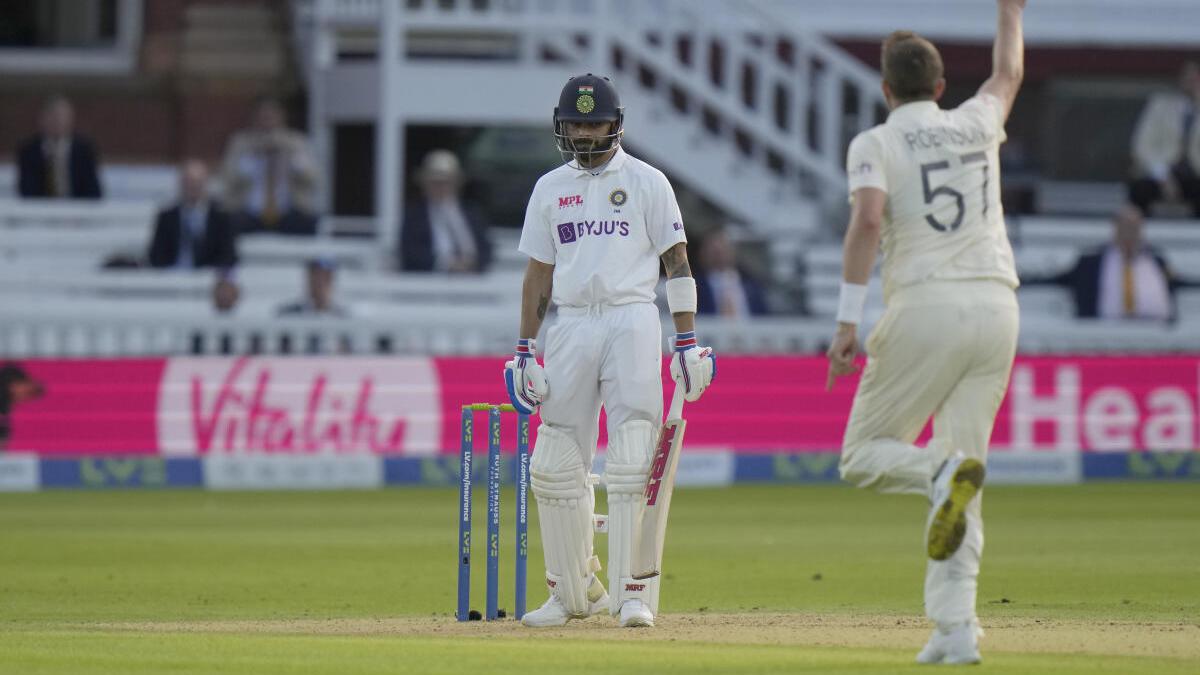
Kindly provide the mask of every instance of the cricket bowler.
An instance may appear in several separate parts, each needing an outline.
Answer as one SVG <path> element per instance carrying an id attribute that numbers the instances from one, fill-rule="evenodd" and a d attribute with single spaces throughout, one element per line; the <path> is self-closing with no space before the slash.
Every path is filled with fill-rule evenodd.
<path id="1" fill-rule="evenodd" d="M 883 492 L 926 495 L 931 504 L 925 537 L 928 558 L 924 597 L 926 614 L 937 626 L 917 660 L 921 663 L 979 663 L 976 590 L 984 539 L 980 497 L 993 421 L 1006 391 L 1018 337 L 1017 277 L 1001 205 L 998 148 L 1005 139 L 1005 124 L 1023 77 L 1022 15 L 1026 0 L 999 0 L 992 75 L 971 98 L 955 109 L 943 110 L 937 104 L 946 87 L 941 56 L 932 43 L 909 31 L 893 32 L 882 45 L 882 87 L 890 112 L 885 123 L 859 134 L 848 147 L 847 169 L 852 208 L 844 245 L 844 265 L 836 333 L 828 352 L 827 389 L 838 377 L 853 373 L 868 279 L 880 248 L 885 311 L 866 344 L 868 358 L 846 427 L 840 464 L 841 477 L 854 485 Z M 934 436 L 924 448 L 913 444 L 932 415 Z"/>

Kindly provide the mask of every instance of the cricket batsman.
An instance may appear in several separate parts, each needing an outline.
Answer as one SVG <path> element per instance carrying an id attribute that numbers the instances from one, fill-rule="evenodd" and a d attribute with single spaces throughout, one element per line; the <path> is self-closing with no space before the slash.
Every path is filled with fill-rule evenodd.
<path id="1" fill-rule="evenodd" d="M 885 313 L 867 341 L 868 362 L 857 391 L 845 433 L 839 470 L 847 482 L 882 492 L 919 494 L 929 498 L 925 611 L 936 626 L 917 662 L 959 664 L 980 662 L 976 591 L 984 539 L 980 499 L 988 445 L 997 411 L 1006 392 L 1018 336 L 1017 277 L 1001 205 L 998 148 L 1005 139 L 1004 126 L 1023 77 L 1022 0 L 999 0 L 992 74 L 974 96 L 955 109 L 942 110 L 937 103 L 946 87 L 941 56 L 932 43 L 909 31 L 894 32 L 882 43 L 882 88 L 891 111 L 885 123 L 859 134 L 849 146 L 847 165 L 852 208 L 844 245 L 844 267 L 836 333 L 829 350 L 828 389 L 837 377 L 853 373 L 867 282 L 881 245 Z M 932 415 L 934 437 L 924 448 L 912 444 Z"/>
<path id="2" fill-rule="evenodd" d="M 505 379 L 512 404 L 523 413 L 542 412 L 530 468 L 544 547 L 548 601 L 522 618 L 527 627 L 549 627 L 608 611 L 625 627 L 653 626 L 660 578 L 634 579 L 630 571 L 635 534 L 640 525 L 652 452 L 662 420 L 661 322 L 654 302 L 660 259 L 667 274 L 667 301 L 676 329 L 670 372 L 691 402 L 698 399 L 713 379 L 715 360 L 711 349 L 699 348 L 695 335 L 696 288 L 686 254 L 686 235 L 672 187 L 661 171 L 627 154 L 621 146 L 624 111 L 610 79 L 589 74 L 571 78 L 563 88 L 553 115 L 553 135 L 566 163 L 538 179 L 529 201 L 518 250 L 530 257 L 523 284 L 519 335 L 514 358 L 505 365 Z M 593 554 L 594 492 L 589 477 L 596 449 L 601 405 L 607 413 L 607 479 L 610 595 L 596 576 L 601 564 Z M 534 340 L 553 301 L 558 320 L 546 331 L 544 368 L 538 363 Z"/>

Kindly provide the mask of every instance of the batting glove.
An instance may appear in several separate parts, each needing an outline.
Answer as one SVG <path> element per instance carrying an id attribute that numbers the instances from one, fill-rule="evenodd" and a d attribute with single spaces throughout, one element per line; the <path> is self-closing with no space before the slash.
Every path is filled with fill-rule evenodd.
<path id="1" fill-rule="evenodd" d="M 518 412 L 532 415 L 549 396 L 549 384 L 542 366 L 537 363 L 535 341 L 531 339 L 518 339 L 514 358 L 506 363 L 504 374 L 507 391 L 511 402 Z"/>
<path id="2" fill-rule="evenodd" d="M 677 333 L 674 342 L 675 346 L 670 368 L 672 377 L 677 384 L 682 384 L 685 388 L 685 401 L 692 402 L 698 400 L 707 387 L 711 384 L 716 374 L 715 354 L 710 347 L 698 347 L 694 331 L 683 333 Z"/>

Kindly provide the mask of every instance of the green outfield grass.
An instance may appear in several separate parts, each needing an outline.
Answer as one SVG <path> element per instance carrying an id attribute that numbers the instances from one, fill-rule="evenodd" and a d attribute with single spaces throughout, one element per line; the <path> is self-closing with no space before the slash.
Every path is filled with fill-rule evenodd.
<path id="1" fill-rule="evenodd" d="M 924 505 L 921 499 L 876 495 L 839 486 L 763 486 L 679 491 L 673 509 L 659 628 L 624 632 L 605 617 L 542 634 L 504 625 L 458 625 L 452 618 L 455 596 L 456 492 L 439 488 L 327 493 L 59 492 L 0 496 L 0 673 L 392 673 L 531 672 L 583 663 L 602 672 L 777 672 L 884 673 L 922 670 L 910 663 L 927 631 L 920 618 Z M 1012 673 L 1182 673 L 1200 669 L 1200 483 L 1140 483 L 1050 487 L 995 487 L 986 493 L 987 543 L 979 597 L 980 616 L 990 635 L 984 640 L 985 671 Z M 507 492 L 503 544 L 501 606 L 512 609 L 512 503 Z M 545 600 L 536 518 L 530 526 L 530 608 Z M 475 607 L 483 607 L 483 494 L 476 502 Z M 596 537 L 602 561 L 604 536 Z"/>

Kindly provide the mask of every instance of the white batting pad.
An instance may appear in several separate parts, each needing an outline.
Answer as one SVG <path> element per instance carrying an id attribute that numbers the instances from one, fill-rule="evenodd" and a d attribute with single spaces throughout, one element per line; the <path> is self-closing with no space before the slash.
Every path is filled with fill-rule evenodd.
<path id="1" fill-rule="evenodd" d="M 621 425 L 609 442 L 605 466 L 608 501 L 610 605 L 610 613 L 617 615 L 624 600 L 628 597 L 641 597 L 650 606 L 645 596 L 638 594 L 629 596 L 625 593 L 627 577 L 631 575 L 632 546 L 643 508 L 643 494 L 649 472 L 656 427 L 648 421 L 634 420 Z M 645 584 L 634 582 L 633 586 Z"/>
<path id="2" fill-rule="evenodd" d="M 548 586 L 572 616 L 587 617 L 589 608 L 587 590 L 598 563 L 592 555 L 594 494 L 588 484 L 580 450 L 569 435 L 543 424 L 538 428 L 538 434 L 530 465 L 531 485 L 536 498 L 544 552 Z"/>

